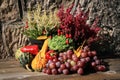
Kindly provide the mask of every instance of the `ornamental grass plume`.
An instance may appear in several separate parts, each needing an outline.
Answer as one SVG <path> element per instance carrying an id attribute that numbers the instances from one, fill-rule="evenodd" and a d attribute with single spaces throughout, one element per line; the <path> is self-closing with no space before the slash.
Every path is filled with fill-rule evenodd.
<path id="1" fill-rule="evenodd" d="M 37 3 L 37 8 L 36 9 L 31 11 L 29 10 L 27 13 L 27 19 L 28 25 L 27 30 L 26 28 L 24 33 L 29 37 L 33 38 L 37 38 L 39 36 L 43 35 L 47 35 L 49 32 L 51 30 L 59 25 L 59 21 L 57 15 L 56 16 L 57 12 L 57 8 L 55 11 L 51 11 L 47 12 L 45 9 L 44 11 L 42 10 L 40 5 L 38 4 Z"/>

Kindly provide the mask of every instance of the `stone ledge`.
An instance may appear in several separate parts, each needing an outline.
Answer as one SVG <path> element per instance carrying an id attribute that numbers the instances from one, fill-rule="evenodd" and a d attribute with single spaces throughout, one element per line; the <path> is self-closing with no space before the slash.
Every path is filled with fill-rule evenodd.
<path id="1" fill-rule="evenodd" d="M 19 62 L 14 59 L 7 59 L 6 61 L 4 60 L 0 60 L 0 65 L 4 65 L 0 67 L 0 79 L 7 80 L 49 80 L 47 79 L 52 80 L 120 80 L 120 66 L 115 64 L 120 64 L 120 58 L 118 59 L 105 59 L 105 61 L 107 61 L 110 65 L 110 67 L 114 66 L 118 66 L 117 67 L 119 70 L 119 72 L 112 71 L 112 70 L 106 72 L 102 72 L 92 73 L 85 75 L 82 76 L 77 74 L 65 75 L 47 75 L 40 72 L 30 72 L 21 67 L 20 68 Z M 16 66 L 13 66 L 14 65 Z"/>

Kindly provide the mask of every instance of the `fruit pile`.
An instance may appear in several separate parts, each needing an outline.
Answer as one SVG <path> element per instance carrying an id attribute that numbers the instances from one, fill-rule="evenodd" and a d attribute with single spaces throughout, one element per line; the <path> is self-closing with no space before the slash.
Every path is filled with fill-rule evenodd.
<path id="1" fill-rule="evenodd" d="M 20 63 L 23 66 L 27 69 L 31 71 L 41 71 L 48 74 L 54 74 L 52 75 L 61 74 L 70 74 L 77 73 L 81 75 L 86 73 L 87 71 L 85 70 L 98 71 L 105 71 L 106 69 L 106 68 L 102 61 L 97 56 L 97 52 L 94 50 L 92 49 L 91 51 L 91 44 L 96 41 L 99 40 L 99 36 L 97 36 L 97 34 L 100 29 L 97 25 L 97 21 L 94 22 L 92 26 L 91 26 L 86 23 L 87 21 L 87 13 L 85 13 L 82 11 L 77 9 L 74 15 L 70 14 L 71 8 L 71 7 L 65 10 L 67 11 L 64 11 L 63 6 L 58 12 L 57 16 L 59 19 L 59 25 L 55 25 L 55 27 L 51 29 L 49 33 L 52 33 L 46 36 L 46 35 L 39 36 L 37 39 L 42 40 L 44 40 L 44 42 L 41 49 L 39 51 L 38 45 L 29 45 L 21 48 L 16 52 L 15 56 L 16 58 Z M 47 29 L 46 27 L 45 31 Z M 78 12 L 79 11 L 81 12 Z"/>
<path id="2" fill-rule="evenodd" d="M 88 68 L 93 70 L 94 71 L 105 71 L 106 69 L 107 68 L 103 65 L 101 59 L 100 61 L 96 55 L 96 51 L 90 51 L 89 47 L 87 46 L 86 46 L 80 51 L 82 52 L 78 52 L 82 55 L 79 57 L 77 57 L 76 54 L 74 54 L 73 50 L 68 50 L 65 52 L 58 53 L 54 52 L 51 52 L 55 54 L 53 58 L 49 58 L 49 59 L 46 64 L 47 65 L 43 68 L 42 72 L 49 74 L 53 74 L 54 75 L 58 74 L 62 74 L 62 73 L 66 75 L 68 74 L 77 73 L 81 75 L 85 73 L 84 70 Z"/>

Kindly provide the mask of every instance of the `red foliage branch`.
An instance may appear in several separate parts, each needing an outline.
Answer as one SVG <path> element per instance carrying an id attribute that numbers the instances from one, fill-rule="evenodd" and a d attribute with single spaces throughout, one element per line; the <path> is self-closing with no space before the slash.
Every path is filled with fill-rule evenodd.
<path id="1" fill-rule="evenodd" d="M 70 13 L 73 6 L 72 4 L 72 6 L 68 8 L 65 10 L 64 11 L 64 7 L 61 7 L 59 10 L 57 15 L 58 15 L 60 22 L 60 29 L 63 33 L 64 34 L 71 34 L 71 36 L 76 43 L 80 43 L 84 41 L 84 40 L 88 40 L 89 42 L 87 43 L 94 42 L 92 41 L 96 40 L 96 39 L 97 35 L 96 37 L 98 31 L 101 29 L 95 26 L 97 26 L 97 22 L 99 22 L 97 20 L 93 23 L 92 28 L 90 25 L 86 24 L 86 22 L 88 18 L 88 12 L 84 13 L 80 8 L 76 10 L 74 15 L 71 15 Z"/>

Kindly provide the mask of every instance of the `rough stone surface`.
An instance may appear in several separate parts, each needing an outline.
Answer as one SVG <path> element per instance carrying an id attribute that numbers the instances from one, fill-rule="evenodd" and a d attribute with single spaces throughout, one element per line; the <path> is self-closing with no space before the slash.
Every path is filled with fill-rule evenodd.
<path id="1" fill-rule="evenodd" d="M 23 43 L 25 39 L 21 32 L 19 31 L 21 31 L 19 27 L 21 26 L 19 25 L 10 26 L 13 24 L 11 22 L 17 23 L 15 22 L 20 21 L 22 21 L 26 13 L 27 9 L 33 9 L 36 7 L 36 3 L 38 2 L 42 5 L 43 9 L 49 9 L 53 10 L 56 8 L 57 8 L 62 4 L 66 7 L 72 4 L 73 0 L 0 0 L 0 39 L 1 37 L 0 44 L 0 54 L 1 54 L 0 58 L 6 58 L 4 57 L 13 55 L 13 52 L 19 47 L 17 46 L 25 45 L 25 43 Z M 104 37 L 106 40 L 110 40 L 109 42 L 107 41 L 107 43 L 104 41 L 101 43 L 108 44 L 110 45 L 105 46 L 104 44 L 102 47 L 103 52 L 107 53 L 112 52 L 110 53 L 120 54 L 120 19 L 120 0 L 85 0 L 80 0 L 79 2 L 81 5 L 82 10 L 87 11 L 89 10 L 89 19 L 88 21 L 91 25 L 97 16 L 99 18 L 99 22 L 98 26 L 102 27 L 103 29 L 101 33 L 104 33 L 103 36 L 106 35 L 106 31 L 108 33 L 107 36 Z M 2 34 L 3 34 L 2 31 L 4 28 L 6 32 L 4 32 L 4 33 L 7 38 L 6 38 L 8 49 L 11 50 L 9 54 L 7 50 L 5 47 L 5 43 L 3 43 Z M 21 37 L 21 40 L 17 40 L 16 42 L 17 37 Z M 2 22 L 2 24 L 6 24 L 10 23 L 11 25 L 1 25 Z M 18 32 L 17 36 L 13 34 L 16 34 L 17 33 L 15 32 Z M 14 45 L 14 46 L 12 45 L 13 43 Z M 14 26 L 14 30 L 13 28 Z M 107 49 L 108 48 L 110 49 Z"/>
<path id="2" fill-rule="evenodd" d="M 116 53 L 114 54 L 120 54 L 120 0 L 111 0 L 113 1 L 107 0 L 80 0 L 81 5 L 83 10 L 87 11 L 88 9 L 89 11 L 89 24 L 90 24 L 94 21 L 97 16 L 99 20 L 98 23 L 99 23 L 98 26 L 102 27 L 101 35 L 102 35 L 104 39 L 105 40 L 100 42 L 104 45 L 99 45 L 101 46 L 100 50 L 101 49 L 100 51 L 104 50 L 102 51 L 105 53 L 112 54 Z"/>
<path id="3" fill-rule="evenodd" d="M 13 57 L 14 56 L 14 52 L 19 48 L 22 46 L 26 46 L 24 45 L 28 44 L 28 40 L 26 36 L 23 35 L 23 29 L 24 25 L 20 22 L 21 23 L 9 24 L 3 24 L 2 27 L 2 31 L 1 40 L 2 38 L 0 49 L 0 58 L 4 58 Z"/>
<path id="4" fill-rule="evenodd" d="M 0 0 L 0 21 L 5 22 L 6 22 L 10 20 L 15 20 L 19 18 L 19 11 L 18 4 L 17 0 Z"/>

